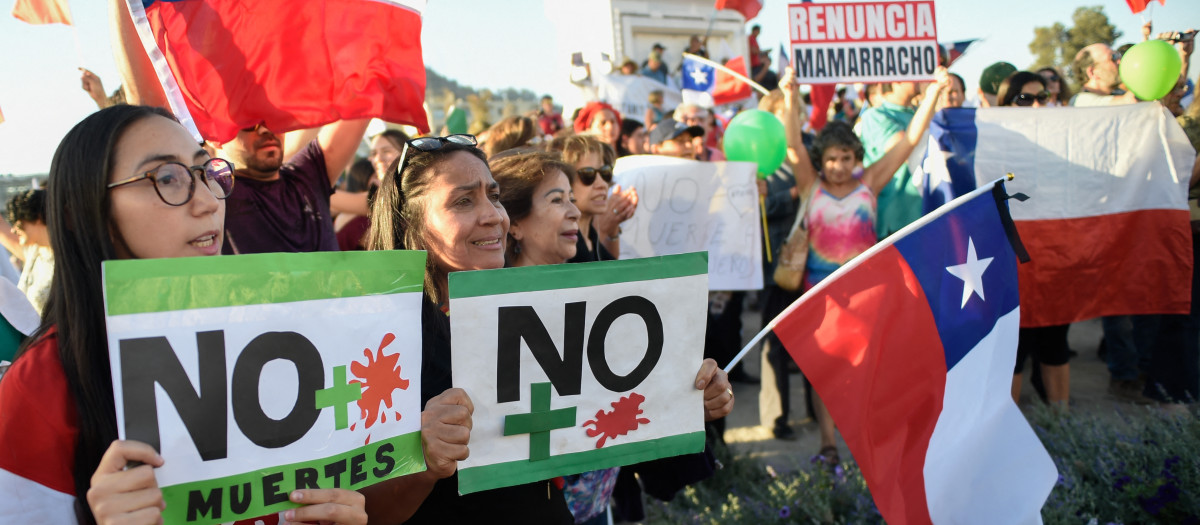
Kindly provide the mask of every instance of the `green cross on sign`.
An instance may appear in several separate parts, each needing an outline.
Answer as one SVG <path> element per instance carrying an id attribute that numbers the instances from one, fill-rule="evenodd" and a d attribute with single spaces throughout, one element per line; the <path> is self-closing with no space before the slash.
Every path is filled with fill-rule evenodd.
<path id="1" fill-rule="evenodd" d="M 556 429 L 574 427 L 576 420 L 576 408 L 572 407 L 550 410 L 551 392 L 551 382 L 531 384 L 531 413 L 505 416 L 503 435 L 529 434 L 530 461 L 541 461 L 549 458 L 549 435 L 551 430 Z"/>
<path id="2" fill-rule="evenodd" d="M 335 430 L 341 430 L 348 427 L 348 421 L 347 404 L 361 399 L 362 393 L 362 386 L 360 382 L 346 383 L 346 365 L 333 367 L 333 386 L 315 392 L 315 408 L 322 409 L 332 406 L 335 411 Z"/>

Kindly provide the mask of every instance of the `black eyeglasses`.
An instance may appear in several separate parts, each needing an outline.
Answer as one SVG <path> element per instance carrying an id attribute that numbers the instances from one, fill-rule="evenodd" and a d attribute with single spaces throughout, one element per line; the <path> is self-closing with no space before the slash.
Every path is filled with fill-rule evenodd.
<path id="1" fill-rule="evenodd" d="M 1047 72 L 1046 74 L 1042 74 L 1043 79 L 1049 82 L 1058 82 L 1062 79 L 1056 74 Z"/>
<path id="2" fill-rule="evenodd" d="M 1044 105 L 1048 102 L 1049 97 L 1049 93 L 1043 90 L 1042 92 L 1035 94 L 1022 93 L 1016 96 L 1013 102 L 1016 106 L 1028 107 L 1033 105 L 1035 101 Z"/>
<path id="3" fill-rule="evenodd" d="M 429 152 L 437 150 L 448 144 L 456 144 L 470 146 L 477 146 L 478 142 L 475 136 L 466 134 L 455 134 L 443 137 L 420 137 L 406 141 L 402 150 L 399 163 L 396 172 L 398 176 L 402 173 L 407 161 L 407 150 L 411 147 L 423 152 Z"/>
<path id="4" fill-rule="evenodd" d="M 196 178 L 203 178 L 208 189 L 217 199 L 224 199 L 232 192 L 234 185 L 234 166 L 231 162 L 218 158 L 212 158 L 199 166 L 189 166 L 176 162 L 168 162 L 154 169 L 133 177 L 106 185 L 110 189 L 145 179 L 151 180 L 158 195 L 163 202 L 171 206 L 182 206 L 191 200 L 195 192 Z"/>
<path id="5" fill-rule="evenodd" d="M 613 172 L 611 166 L 606 165 L 599 168 L 588 167 L 575 169 L 578 175 L 581 183 L 586 186 L 592 185 L 596 178 L 597 174 L 607 183 L 611 184 Z"/>

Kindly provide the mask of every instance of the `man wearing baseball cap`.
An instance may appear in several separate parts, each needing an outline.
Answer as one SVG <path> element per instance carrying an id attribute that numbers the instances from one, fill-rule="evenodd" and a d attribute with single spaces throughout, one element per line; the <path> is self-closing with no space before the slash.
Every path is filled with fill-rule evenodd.
<path id="1" fill-rule="evenodd" d="M 978 90 L 980 98 L 979 107 L 993 107 L 997 106 L 997 91 L 1002 81 L 1018 69 L 1008 62 L 1001 61 L 993 64 L 984 69 L 980 79 Z"/>
<path id="2" fill-rule="evenodd" d="M 699 126 L 689 126 L 670 117 L 667 117 L 660 121 L 649 134 L 650 150 L 652 154 L 671 156 L 694 160 L 698 159 L 694 138 L 704 137 L 704 129 Z"/>

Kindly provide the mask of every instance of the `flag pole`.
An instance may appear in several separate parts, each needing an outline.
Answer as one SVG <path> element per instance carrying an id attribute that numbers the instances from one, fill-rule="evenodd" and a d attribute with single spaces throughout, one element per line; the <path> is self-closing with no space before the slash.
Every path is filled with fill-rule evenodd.
<path id="1" fill-rule="evenodd" d="M 899 239 L 935 220 L 951 210 L 983 193 L 992 192 L 996 184 L 1002 181 L 1012 180 L 1012 173 L 979 186 L 971 192 L 958 197 L 895 232 L 841 266 L 815 286 L 804 293 L 763 327 L 723 369 L 727 373 L 740 362 L 749 351 L 779 324 L 779 322 L 797 309 L 801 303 L 807 301 L 814 293 L 822 290 L 837 278 L 858 266 L 860 262 L 891 246 Z"/>
<path id="2" fill-rule="evenodd" d="M 684 52 L 682 56 L 695 60 L 720 70 L 737 78 L 749 85 L 764 96 L 769 95 L 769 90 L 745 76 L 723 65 L 703 57 Z"/>
<path id="3" fill-rule="evenodd" d="M 766 206 L 765 195 L 760 194 L 760 206 L 762 221 L 764 243 L 765 241 L 767 263 L 772 263 L 772 251 L 769 237 L 768 224 L 766 210 Z"/>
<path id="4" fill-rule="evenodd" d="M 81 42 L 78 34 L 78 30 L 74 20 L 73 11 L 69 3 L 64 3 L 67 9 L 67 13 L 71 20 L 71 24 L 70 25 L 73 37 L 78 66 L 83 69 L 84 63 Z"/>

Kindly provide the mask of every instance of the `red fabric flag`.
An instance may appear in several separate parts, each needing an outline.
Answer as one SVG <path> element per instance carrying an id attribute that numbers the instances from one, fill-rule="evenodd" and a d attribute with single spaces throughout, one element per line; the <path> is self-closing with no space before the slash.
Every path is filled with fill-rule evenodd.
<path id="1" fill-rule="evenodd" d="M 422 105 L 426 83 L 420 37 L 422 0 L 314 0 L 298 3 L 285 0 L 264 0 L 248 3 L 232 0 L 154 0 L 144 8 L 144 19 L 137 19 L 143 0 L 130 0 L 137 24 L 146 24 L 178 85 L 181 96 L 203 138 L 220 142 L 231 140 L 239 130 L 263 123 L 276 133 L 319 126 L 339 120 L 376 117 L 387 121 L 412 125 L 427 133 L 428 125 Z"/>
<path id="2" fill-rule="evenodd" d="M 12 10 L 12 15 L 16 18 L 30 24 L 46 24 L 59 23 L 67 25 L 72 25 L 71 13 L 66 0 L 17 0 Z"/>
<path id="3" fill-rule="evenodd" d="M 745 81 L 718 69 L 716 73 L 716 85 L 713 91 L 713 98 L 715 106 L 744 99 L 752 96 L 752 88 Z M 744 57 L 739 56 L 728 61 L 724 65 L 728 68 L 748 78 Z"/>
<path id="4" fill-rule="evenodd" d="M 755 18 L 761 9 L 763 4 L 762 0 L 717 0 L 714 7 L 716 10 L 729 9 L 735 10 L 742 14 L 747 21 Z"/>
<path id="5" fill-rule="evenodd" d="M 1148 5 L 1152 0 L 1125 0 L 1131 9 L 1132 13 L 1136 14 L 1141 12 L 1145 10 Z M 1161 5 L 1165 5 L 1165 0 L 1157 0 Z"/>
<path id="6" fill-rule="evenodd" d="M 828 118 L 828 110 L 831 102 L 836 92 L 836 84 L 812 84 L 810 93 L 811 109 L 809 123 L 814 132 L 818 132 L 826 125 Z"/>

